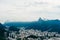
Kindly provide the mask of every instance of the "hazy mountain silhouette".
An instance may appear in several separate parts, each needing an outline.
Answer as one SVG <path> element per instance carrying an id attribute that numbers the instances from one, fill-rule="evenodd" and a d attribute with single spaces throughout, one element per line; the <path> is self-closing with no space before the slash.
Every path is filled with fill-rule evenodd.
<path id="1" fill-rule="evenodd" d="M 60 20 L 44 20 L 40 18 L 38 21 L 28 22 L 7 22 L 3 25 L 7 26 L 11 26 L 20 27 L 25 27 L 27 29 L 35 29 L 43 31 L 47 31 L 54 32 L 59 32 L 60 34 Z"/>

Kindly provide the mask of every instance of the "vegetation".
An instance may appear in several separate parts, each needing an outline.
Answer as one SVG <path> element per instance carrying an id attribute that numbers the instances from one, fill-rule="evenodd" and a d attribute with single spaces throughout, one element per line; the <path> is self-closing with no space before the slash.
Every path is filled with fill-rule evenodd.
<path id="1" fill-rule="evenodd" d="M 60 20 L 56 19 L 57 20 L 44 20 L 40 18 L 38 21 L 28 22 L 8 22 L 3 25 L 12 26 L 21 27 L 25 27 L 27 29 L 35 29 L 43 31 L 56 32 L 60 33 Z"/>

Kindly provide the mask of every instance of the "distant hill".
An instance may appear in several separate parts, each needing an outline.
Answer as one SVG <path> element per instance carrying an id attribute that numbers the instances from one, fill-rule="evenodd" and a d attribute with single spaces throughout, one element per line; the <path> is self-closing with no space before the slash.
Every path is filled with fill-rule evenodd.
<path id="1" fill-rule="evenodd" d="M 25 27 L 27 29 L 35 29 L 43 31 L 47 31 L 54 32 L 59 32 L 60 34 L 60 20 L 42 20 L 41 17 L 38 21 L 30 22 L 7 22 L 3 24 L 6 26 L 10 26 L 21 27 Z"/>

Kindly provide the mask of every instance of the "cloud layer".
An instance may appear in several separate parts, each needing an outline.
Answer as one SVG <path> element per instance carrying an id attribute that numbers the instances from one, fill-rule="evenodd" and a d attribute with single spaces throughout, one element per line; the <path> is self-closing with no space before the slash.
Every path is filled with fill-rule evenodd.
<path id="1" fill-rule="evenodd" d="M 10 21 L 8 20 L 13 21 L 31 21 L 36 20 L 40 17 L 50 19 L 60 19 L 60 0 L 0 0 L 0 20 L 1 22 Z"/>

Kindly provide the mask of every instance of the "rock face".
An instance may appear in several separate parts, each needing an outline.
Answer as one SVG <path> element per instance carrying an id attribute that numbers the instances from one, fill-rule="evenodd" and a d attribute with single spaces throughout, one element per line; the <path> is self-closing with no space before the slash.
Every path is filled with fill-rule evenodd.
<path id="1" fill-rule="evenodd" d="M 55 32 L 59 32 L 60 34 L 60 20 L 42 20 L 41 17 L 38 21 L 30 22 L 8 22 L 3 25 L 7 26 L 11 26 L 20 27 L 25 27 L 27 29 L 37 29 L 42 31 L 46 31 Z"/>

